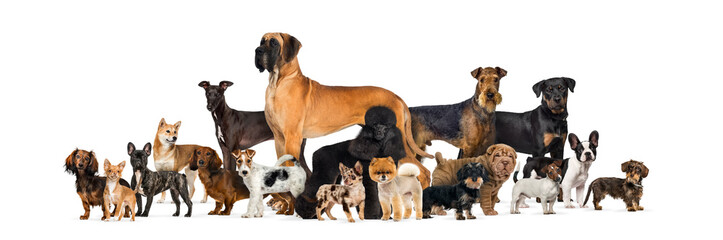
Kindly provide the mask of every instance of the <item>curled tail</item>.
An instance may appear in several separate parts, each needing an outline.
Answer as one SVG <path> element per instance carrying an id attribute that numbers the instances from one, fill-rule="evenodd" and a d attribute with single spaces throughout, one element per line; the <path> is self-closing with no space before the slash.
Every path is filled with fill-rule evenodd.
<path id="1" fill-rule="evenodd" d="M 592 188 L 590 187 L 598 180 L 594 180 L 593 183 L 592 181 L 588 187 L 588 190 L 584 201 L 583 203 L 583 207 L 585 206 L 588 201 Z"/>
<path id="2" fill-rule="evenodd" d="M 443 164 L 447 162 L 447 160 L 443 158 L 442 154 L 440 152 L 436 152 L 435 154 L 435 158 L 438 166 Z"/>
<path id="3" fill-rule="evenodd" d="M 284 155 L 279 158 L 274 166 L 280 166 L 284 163 L 288 161 L 292 161 L 294 164 L 294 166 L 298 166 L 298 162 L 292 155 L 288 154 Z"/>
<path id="4" fill-rule="evenodd" d="M 401 165 L 400 165 L 397 171 L 397 175 L 400 176 L 415 177 L 419 176 L 421 172 L 419 168 L 414 164 L 410 163 L 406 163 Z"/>
<path id="5" fill-rule="evenodd" d="M 513 175 L 513 179 L 514 183 L 518 182 L 518 178 L 517 178 L 520 168 L 521 163 L 520 161 L 517 165 Z"/>

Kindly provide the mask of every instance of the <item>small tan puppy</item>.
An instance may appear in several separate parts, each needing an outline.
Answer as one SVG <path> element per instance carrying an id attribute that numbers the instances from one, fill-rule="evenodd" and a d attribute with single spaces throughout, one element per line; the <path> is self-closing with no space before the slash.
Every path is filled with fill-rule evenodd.
<path id="1" fill-rule="evenodd" d="M 116 212 L 119 209 L 124 209 L 124 206 L 130 206 L 131 210 L 131 221 L 135 221 L 135 213 L 136 200 L 135 195 L 137 192 L 119 184 L 119 180 L 121 179 L 122 172 L 125 166 L 125 161 L 123 161 L 116 166 L 111 164 L 108 159 L 105 158 L 104 167 L 107 179 L 104 194 L 104 202 L 103 206 L 105 211 L 104 221 L 110 221 L 110 205 L 112 204 L 116 205 Z M 123 214 L 114 213 L 112 215 L 119 214 L 118 221 L 122 220 Z"/>
<path id="2" fill-rule="evenodd" d="M 404 209 L 404 219 L 408 219 L 411 215 L 413 206 L 416 211 L 416 219 L 421 220 L 423 216 L 422 207 L 422 189 L 421 184 L 417 178 L 420 173 L 420 169 L 415 164 L 403 164 L 397 169 L 396 165 L 391 157 L 385 158 L 374 158 L 369 166 L 369 173 L 372 180 L 378 183 L 378 195 L 383 213 L 382 220 L 389 220 L 393 208 L 394 212 L 394 221 L 400 221 L 402 218 L 402 209 Z"/>

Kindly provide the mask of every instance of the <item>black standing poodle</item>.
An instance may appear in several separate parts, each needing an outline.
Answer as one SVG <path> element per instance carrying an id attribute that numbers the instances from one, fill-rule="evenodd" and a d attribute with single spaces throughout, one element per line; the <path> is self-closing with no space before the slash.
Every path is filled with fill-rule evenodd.
<path id="1" fill-rule="evenodd" d="M 396 117 L 393 111 L 385 107 L 377 106 L 369 109 L 365 115 L 365 124 L 356 138 L 320 148 L 313 154 L 312 175 L 307 179 L 304 192 L 296 200 L 296 212 L 304 219 L 316 219 L 316 194 L 319 187 L 324 184 L 338 183 L 340 179 L 339 164 L 340 162 L 347 166 L 353 166 L 358 161 L 363 165 L 363 183 L 366 194 L 365 219 L 377 219 L 381 218 L 382 213 L 378 198 L 377 184 L 369 176 L 368 167 L 373 157 L 392 157 L 396 162 L 406 156 L 403 146 L 404 142 L 400 130 L 395 126 Z"/>

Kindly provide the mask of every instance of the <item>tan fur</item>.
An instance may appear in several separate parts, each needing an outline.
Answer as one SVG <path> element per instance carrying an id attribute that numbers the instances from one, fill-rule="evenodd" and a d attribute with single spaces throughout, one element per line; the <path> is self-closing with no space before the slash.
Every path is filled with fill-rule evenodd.
<path id="1" fill-rule="evenodd" d="M 281 45 L 281 52 L 275 69 L 269 72 L 269 84 L 266 90 L 266 100 L 265 109 L 266 119 L 273 133 L 278 157 L 288 153 L 300 160 L 300 147 L 303 138 L 312 138 L 326 135 L 354 125 L 363 124 L 366 111 L 370 108 L 376 106 L 384 106 L 395 112 L 397 120 L 396 127 L 400 129 L 406 140 L 405 149 L 407 157 L 399 161 L 403 163 L 413 163 L 421 169 L 422 173 L 418 178 L 424 187 L 430 185 L 429 172 L 420 162 L 415 159 L 415 153 L 430 158 L 432 156 L 419 149 L 414 143 L 411 134 L 411 123 L 410 114 L 407 106 L 401 98 L 392 92 L 382 88 L 369 86 L 363 87 L 351 87 L 329 86 L 323 85 L 304 76 L 301 71 L 295 53 L 285 53 L 284 45 L 292 37 L 284 33 L 267 33 L 262 37 L 267 41 L 272 38 L 276 39 Z M 285 60 L 287 54 L 294 54 L 290 62 Z"/>
<path id="2" fill-rule="evenodd" d="M 117 213 L 118 209 L 124 209 L 124 206 L 130 206 L 131 210 L 131 221 L 135 221 L 135 214 L 136 200 L 135 195 L 137 191 L 134 191 L 127 187 L 123 186 L 119 183 L 125 165 L 125 161 L 123 161 L 116 166 L 111 164 L 108 159 L 105 159 L 104 166 L 105 172 L 107 177 L 105 190 L 103 194 L 104 198 L 104 210 L 105 217 L 104 221 L 110 221 L 110 205 L 112 204 L 116 205 L 116 211 L 113 215 L 118 214 L 118 222 L 122 219 L 123 215 Z"/>
<path id="3" fill-rule="evenodd" d="M 436 154 L 436 158 L 438 163 L 432 174 L 433 181 L 432 186 L 449 185 L 453 185 L 458 183 L 456 176 L 456 172 L 464 165 L 471 162 L 477 162 L 482 164 L 489 173 L 490 181 L 484 183 L 480 189 L 480 199 L 479 201 L 485 215 L 498 215 L 494 208 L 498 199 L 497 194 L 503 183 L 509 178 L 515 167 L 517 155 L 512 147 L 504 144 L 496 144 L 489 147 L 484 155 L 472 158 L 464 158 L 456 160 L 451 160 L 443 159 L 441 154 Z"/>
<path id="4" fill-rule="evenodd" d="M 185 169 L 189 190 L 189 198 L 192 198 L 195 192 L 195 180 L 197 175 L 197 171 L 191 171 L 188 166 L 195 150 L 202 146 L 196 145 L 179 145 L 174 142 L 167 141 L 174 137 L 178 137 L 178 133 L 181 125 L 181 120 L 172 125 L 167 123 L 164 118 L 162 118 L 158 127 L 153 146 L 153 152 L 154 164 L 157 171 L 171 171 L 178 172 Z M 163 202 L 165 199 L 166 192 L 164 191 L 158 202 Z M 206 203 L 208 195 L 205 194 L 201 202 Z"/>
<path id="5" fill-rule="evenodd" d="M 391 157 L 385 158 L 374 158 L 369 166 L 369 174 L 371 179 L 378 183 L 378 194 L 383 213 L 381 220 L 388 220 L 393 212 L 393 217 L 394 221 L 400 221 L 402 218 L 402 213 L 401 209 L 404 209 L 404 219 L 410 218 L 413 208 L 416 212 L 416 219 L 421 220 L 423 215 L 422 208 L 422 188 L 418 180 L 414 178 L 415 174 L 403 171 L 399 172 Z M 385 177 L 384 181 L 381 180 Z"/>

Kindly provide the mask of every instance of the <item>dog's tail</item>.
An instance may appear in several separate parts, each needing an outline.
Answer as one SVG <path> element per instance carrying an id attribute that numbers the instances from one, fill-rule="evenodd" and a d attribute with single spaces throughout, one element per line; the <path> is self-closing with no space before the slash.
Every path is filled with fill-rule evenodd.
<path id="1" fill-rule="evenodd" d="M 517 177 L 520 170 L 520 165 L 523 163 L 519 162 L 517 165 L 513 175 L 513 179 L 514 183 L 518 182 L 518 178 Z"/>
<path id="2" fill-rule="evenodd" d="M 407 106 L 405 102 L 404 104 L 404 126 L 406 134 L 405 135 L 407 145 L 417 154 L 425 158 L 433 158 L 433 156 L 426 152 L 420 149 L 415 142 L 412 134 L 411 121 L 411 114 L 408 107 Z"/>
<path id="3" fill-rule="evenodd" d="M 437 166 L 439 166 L 447 162 L 447 160 L 443 158 L 442 154 L 440 152 L 436 152 L 435 154 L 435 158 L 437 163 Z"/>
<path id="4" fill-rule="evenodd" d="M 595 182 L 596 184 L 597 179 L 590 183 L 590 186 L 589 184 L 588 189 L 585 199 L 583 203 L 583 207 L 585 206 L 588 201 L 592 188 L 591 187 Z"/>
<path id="5" fill-rule="evenodd" d="M 415 177 L 419 176 L 421 172 L 419 168 L 414 164 L 409 163 L 405 163 L 405 164 L 400 165 L 397 171 L 397 175 L 400 176 Z"/>
<path id="6" fill-rule="evenodd" d="M 294 164 L 294 166 L 298 166 L 299 165 L 297 160 L 291 155 L 290 154 L 286 154 L 286 155 L 281 156 L 277 161 L 275 165 L 276 166 L 283 166 L 281 165 L 288 161 L 292 161 Z"/>

